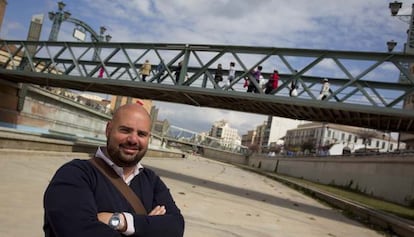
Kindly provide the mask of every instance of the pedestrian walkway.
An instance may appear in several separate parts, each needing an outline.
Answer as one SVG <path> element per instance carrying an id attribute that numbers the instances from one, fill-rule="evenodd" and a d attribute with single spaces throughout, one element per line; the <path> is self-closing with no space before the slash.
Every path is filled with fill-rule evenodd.
<path id="1" fill-rule="evenodd" d="M 202 237 L 209 236 L 222 237 L 231 236 L 250 237 L 299 236 L 314 237 L 327 236 L 334 237 L 359 236 L 370 237 L 385 236 L 347 218 L 339 212 L 274 180 L 255 173 L 243 170 L 234 166 L 194 156 L 183 159 L 144 158 L 144 166 L 153 168 L 169 186 L 177 204 L 181 209 L 186 221 L 185 237 Z M 42 231 L 43 215 L 42 202 L 43 192 L 52 175 L 59 166 L 73 157 L 87 158 L 86 154 L 62 153 L 28 152 L 3 150 L 0 153 L 0 180 L 4 181 L 0 188 L 0 212 L 6 214 L 0 216 L 0 236 L 16 237 L 27 236 L 39 237 L 43 235 Z"/>

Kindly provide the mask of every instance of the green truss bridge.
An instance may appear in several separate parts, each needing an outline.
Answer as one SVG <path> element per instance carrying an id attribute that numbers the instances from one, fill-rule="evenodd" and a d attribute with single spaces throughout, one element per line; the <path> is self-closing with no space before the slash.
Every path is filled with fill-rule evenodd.
<path id="1" fill-rule="evenodd" d="M 397 53 L 344 51 L 242 46 L 181 44 L 107 42 L 63 42 L 0 40 L 1 48 L 0 63 L 0 78 L 15 83 L 26 83 L 132 97 L 200 106 L 277 116 L 302 120 L 328 122 L 389 131 L 414 132 L 414 110 L 404 108 L 414 102 L 411 97 L 414 91 L 414 77 L 409 68 L 414 61 L 414 55 Z M 269 94 L 264 93 L 261 85 L 253 78 L 251 71 L 260 65 L 263 67 L 262 74 L 266 82 L 275 68 L 280 74 L 279 86 Z M 236 78 L 230 83 L 216 82 L 214 78 L 217 65 L 222 63 L 223 67 L 224 82 L 227 78 L 229 62 L 236 63 Z M 318 99 L 324 77 L 328 78 L 333 92 L 328 98 L 322 101 Z M 139 68 L 148 59 L 152 66 L 150 75 L 143 82 Z M 296 81 L 299 85 L 297 97 L 289 97 L 289 87 L 292 81 Z M 248 93 L 243 85 L 246 79 L 257 88 L 258 93 Z M 182 66 L 179 74 L 175 74 L 180 61 Z M 158 63 L 164 70 L 157 70 Z"/>

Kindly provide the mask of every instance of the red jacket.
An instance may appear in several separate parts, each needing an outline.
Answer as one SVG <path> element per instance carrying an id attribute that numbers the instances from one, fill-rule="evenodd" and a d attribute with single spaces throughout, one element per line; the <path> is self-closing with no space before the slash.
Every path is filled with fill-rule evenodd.
<path id="1" fill-rule="evenodd" d="M 272 89 L 276 89 L 278 87 L 278 83 L 279 77 L 278 73 L 273 73 L 270 79 L 271 83 L 272 83 L 271 86 L 272 84 Z"/>

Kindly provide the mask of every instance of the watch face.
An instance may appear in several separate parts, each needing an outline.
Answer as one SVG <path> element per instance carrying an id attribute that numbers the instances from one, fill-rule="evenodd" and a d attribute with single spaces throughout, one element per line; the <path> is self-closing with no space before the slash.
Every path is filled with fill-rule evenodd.
<path id="1" fill-rule="evenodd" d="M 120 217 L 118 213 L 115 213 L 110 219 L 108 224 L 111 228 L 116 229 L 119 227 L 121 219 L 120 221 Z"/>
<path id="2" fill-rule="evenodd" d="M 110 222 L 112 226 L 118 226 L 120 222 L 120 219 L 118 218 L 112 218 Z"/>

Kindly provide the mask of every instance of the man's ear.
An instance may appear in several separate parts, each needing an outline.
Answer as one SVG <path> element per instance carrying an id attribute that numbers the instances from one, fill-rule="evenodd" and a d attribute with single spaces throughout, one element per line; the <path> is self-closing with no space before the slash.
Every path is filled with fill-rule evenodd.
<path id="1" fill-rule="evenodd" d="M 107 138 L 108 138 L 112 129 L 112 125 L 111 121 L 109 121 L 106 126 L 105 133 Z"/>

